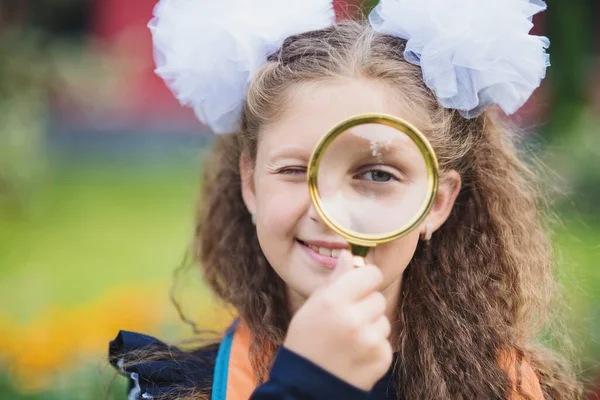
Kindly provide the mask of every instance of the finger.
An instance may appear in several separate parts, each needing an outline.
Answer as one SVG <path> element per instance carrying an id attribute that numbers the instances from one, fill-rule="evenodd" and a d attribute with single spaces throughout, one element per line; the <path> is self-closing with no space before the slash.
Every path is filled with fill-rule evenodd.
<path id="1" fill-rule="evenodd" d="M 329 282 L 335 282 L 339 277 L 353 269 L 353 257 L 351 253 L 347 250 L 342 250 L 338 259 L 336 266 L 334 270 L 331 274 L 329 278 Z"/>
<path id="2" fill-rule="evenodd" d="M 369 329 L 373 331 L 379 337 L 388 339 L 391 334 L 392 329 L 391 324 L 389 320 L 386 316 L 380 316 L 374 323 L 370 325 Z"/>
<path id="3" fill-rule="evenodd" d="M 377 354 L 377 358 L 380 360 L 381 366 L 381 371 L 388 371 L 393 361 L 393 348 L 389 340 L 385 340 L 381 342 L 373 352 Z"/>
<path id="4" fill-rule="evenodd" d="M 362 299 L 377 289 L 383 280 L 382 272 L 376 267 L 372 265 L 367 265 L 364 267 L 350 270 L 339 277 L 336 281 L 332 283 L 328 290 L 334 298 L 344 301 L 356 301 Z"/>
<path id="5" fill-rule="evenodd" d="M 372 292 L 354 306 L 353 312 L 360 317 L 361 321 L 368 323 L 374 322 L 378 320 L 384 316 L 385 311 L 387 302 L 384 296 L 381 292 Z"/>
<path id="6" fill-rule="evenodd" d="M 373 323 L 365 327 L 362 332 L 364 342 L 367 348 L 372 349 L 380 347 L 384 342 L 388 342 L 388 338 L 391 331 L 391 327 L 389 321 L 386 317 L 382 316 Z"/>

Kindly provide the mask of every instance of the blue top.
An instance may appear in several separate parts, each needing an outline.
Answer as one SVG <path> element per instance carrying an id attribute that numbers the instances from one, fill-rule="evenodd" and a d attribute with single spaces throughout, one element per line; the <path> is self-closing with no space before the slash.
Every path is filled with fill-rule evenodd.
<path id="1" fill-rule="evenodd" d="M 214 374 L 214 369 L 219 346 L 214 344 L 192 352 L 184 352 L 175 347 L 170 346 L 150 336 L 121 330 L 118 335 L 109 345 L 109 359 L 112 365 L 129 378 L 128 400 L 149 399 L 157 399 L 162 396 L 175 397 L 182 394 L 187 389 L 202 389 L 207 393 L 211 392 Z M 330 400 L 334 399 L 355 400 L 397 400 L 396 391 L 392 385 L 391 370 L 378 382 L 372 391 L 368 392 L 359 389 L 343 381 L 306 359 L 282 346 L 278 352 L 268 381 L 256 389 L 249 400 Z M 167 350 L 174 356 L 166 361 L 152 361 L 124 366 L 127 362 L 127 353 L 141 349 L 162 351 Z"/>

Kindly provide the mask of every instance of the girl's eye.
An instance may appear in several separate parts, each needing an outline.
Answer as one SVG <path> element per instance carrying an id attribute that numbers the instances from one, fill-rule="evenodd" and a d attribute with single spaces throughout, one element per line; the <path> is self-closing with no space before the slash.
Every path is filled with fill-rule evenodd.
<path id="1" fill-rule="evenodd" d="M 293 175 L 306 174 L 306 168 L 304 167 L 287 167 L 279 170 L 278 173 L 284 175 Z"/>
<path id="2" fill-rule="evenodd" d="M 378 183 L 384 183 L 389 182 L 393 180 L 397 180 L 391 173 L 381 170 L 369 170 L 356 176 L 360 179 L 364 179 L 368 181 L 372 181 Z"/>

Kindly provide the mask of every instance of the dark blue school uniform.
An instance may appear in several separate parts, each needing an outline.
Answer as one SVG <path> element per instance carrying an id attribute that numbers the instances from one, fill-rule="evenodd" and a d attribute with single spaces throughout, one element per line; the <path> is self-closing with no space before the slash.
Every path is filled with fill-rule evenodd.
<path id="1" fill-rule="evenodd" d="M 151 399 L 167 395 L 174 398 L 191 388 L 206 389 L 210 394 L 219 345 L 210 346 L 188 353 L 166 344 L 150 336 L 122 330 L 109 346 L 109 359 L 112 365 L 129 378 L 128 400 Z M 378 382 L 372 391 L 368 392 L 359 389 L 343 381 L 306 359 L 282 347 L 278 352 L 268 381 L 255 390 L 250 400 L 376 400 L 398 399 L 392 382 L 391 370 Z M 169 350 L 173 355 L 173 360 L 140 363 L 125 366 L 128 352 L 143 350 Z"/>

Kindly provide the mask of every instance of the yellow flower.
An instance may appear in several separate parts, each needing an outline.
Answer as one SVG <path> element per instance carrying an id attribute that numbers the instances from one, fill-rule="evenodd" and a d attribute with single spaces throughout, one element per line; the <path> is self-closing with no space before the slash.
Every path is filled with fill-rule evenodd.
<path id="1" fill-rule="evenodd" d="M 119 329 L 149 332 L 156 331 L 164 321 L 166 304 L 157 296 L 155 288 L 120 288 L 111 290 L 95 301 L 69 309 L 52 309 L 35 319 L 25 326 L 16 326 L 4 321 L 0 330 L 0 345 L 3 350 L 3 364 L 16 381 L 16 386 L 30 390 L 40 389 L 50 384 L 52 376 L 63 369 L 76 366 L 82 360 L 91 355 L 106 354 L 108 341 L 114 338 Z"/>
<path id="2" fill-rule="evenodd" d="M 160 334 L 159 330 L 167 323 L 178 321 L 178 316 L 167 300 L 168 288 L 161 284 L 146 285 L 142 288 L 121 287 L 111 289 L 94 301 L 68 309 L 51 309 L 25 325 L 19 326 L 5 319 L 0 319 L 0 345 L 2 349 L 0 361 L 15 381 L 15 386 L 26 391 L 37 391 L 49 387 L 58 373 L 70 369 L 75 369 L 84 362 L 93 359 L 101 363 L 107 363 L 106 356 L 108 342 L 115 337 L 119 330 L 127 330 L 156 335 Z M 205 294 L 198 299 L 199 309 L 194 315 L 200 315 L 201 328 L 222 331 L 231 321 L 232 316 L 209 300 Z M 186 326 L 178 322 L 183 334 L 190 334 Z"/>

